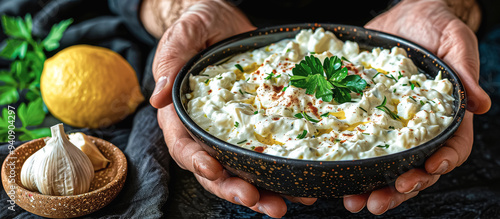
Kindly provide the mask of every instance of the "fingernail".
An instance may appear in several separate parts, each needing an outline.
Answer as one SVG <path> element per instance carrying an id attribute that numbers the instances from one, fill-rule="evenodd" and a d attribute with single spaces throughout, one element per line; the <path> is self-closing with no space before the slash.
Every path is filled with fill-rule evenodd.
<path id="1" fill-rule="evenodd" d="M 267 210 L 261 205 L 260 204 L 258 208 L 259 210 L 259 211 L 267 215 L 268 215 Z"/>
<path id="2" fill-rule="evenodd" d="M 389 205 L 389 208 L 387 209 L 391 209 L 394 208 L 395 204 L 395 201 L 393 200 L 392 199 Z"/>
<path id="3" fill-rule="evenodd" d="M 234 199 L 235 202 L 241 205 L 244 205 L 241 201 L 238 196 L 235 196 Z"/>
<path id="4" fill-rule="evenodd" d="M 159 93 L 164 88 L 168 81 L 166 76 L 161 76 L 158 80 L 155 86 L 155 88 L 153 92 L 153 95 L 155 95 Z"/>
<path id="5" fill-rule="evenodd" d="M 448 170 L 449 165 L 448 161 L 444 160 L 439 166 L 433 174 L 438 175 L 440 175 L 444 173 Z"/>
<path id="6" fill-rule="evenodd" d="M 405 194 L 408 194 L 415 191 L 419 190 L 421 187 L 420 181 L 419 183 L 418 181 L 410 191 L 405 192 Z"/>

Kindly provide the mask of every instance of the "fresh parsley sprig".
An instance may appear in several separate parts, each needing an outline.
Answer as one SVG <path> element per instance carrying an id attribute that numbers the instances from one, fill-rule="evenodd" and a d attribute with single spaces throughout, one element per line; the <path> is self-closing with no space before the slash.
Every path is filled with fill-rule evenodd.
<path id="1" fill-rule="evenodd" d="M 294 115 L 294 117 L 299 118 L 304 118 L 309 121 L 316 123 L 320 122 L 319 121 L 315 119 L 314 119 L 305 112 L 300 112 L 302 113 L 298 113 Z"/>
<path id="2" fill-rule="evenodd" d="M 361 93 L 367 85 L 366 81 L 358 75 L 348 75 L 348 71 L 346 67 L 342 67 L 342 62 L 341 58 L 334 56 L 325 59 L 322 65 L 320 60 L 314 56 L 306 56 L 304 60 L 297 64 L 295 66 L 292 70 L 291 85 L 300 88 L 306 89 L 306 94 L 315 94 L 315 98 L 320 98 L 324 101 L 329 102 L 333 99 L 339 103 L 350 102 L 351 100 L 351 92 Z"/>
<path id="3" fill-rule="evenodd" d="M 24 141 L 42 137 L 49 136 L 50 134 L 50 129 L 48 128 L 28 129 L 27 127 L 37 126 L 41 124 L 45 117 L 45 113 L 43 109 L 43 102 L 41 98 L 38 98 L 37 100 L 30 102 L 27 106 L 25 103 L 21 103 L 18 108 L 16 114 L 12 113 L 9 113 L 8 107 L 3 108 L 1 117 L 0 118 L 0 142 L 5 142 L 9 141 L 8 135 L 13 133 L 12 131 L 17 134 L 24 133 L 19 136 L 19 140 Z M 17 115 L 22 123 L 22 127 L 17 127 L 13 129 L 8 129 L 9 126 L 14 124 L 13 123 Z M 14 117 L 14 119 L 9 119 L 9 117 Z"/>
<path id="4" fill-rule="evenodd" d="M 47 112 L 44 107 L 40 91 L 40 78 L 46 58 L 45 51 L 53 51 L 59 47 L 59 42 L 68 26 L 73 22 L 72 19 L 65 20 L 53 26 L 45 39 L 41 40 L 32 36 L 32 17 L 28 13 L 24 18 L 18 17 L 11 17 L 4 15 L 0 18 L 4 32 L 8 37 L 4 42 L 0 52 L 0 57 L 11 60 L 11 65 L 9 70 L 4 69 L 0 70 L 0 105 L 5 105 L 18 102 L 23 94 L 27 103 L 21 103 L 18 108 L 17 115 L 22 123 L 22 127 L 13 129 L 18 134 L 24 133 L 19 136 L 19 140 L 29 140 L 34 138 L 38 138 L 50 135 L 50 130 L 47 128 L 27 130 L 27 127 L 37 126 L 42 123 Z M 7 130 L 0 130 L 0 141 L 5 140 L 8 136 Z M 4 122 L 8 120 L 4 109 L 0 123 Z"/>
<path id="5" fill-rule="evenodd" d="M 375 107 L 378 109 L 385 112 L 386 113 L 394 119 L 399 119 L 399 116 L 393 112 L 388 108 L 387 107 L 386 105 L 385 107 L 387 100 L 385 96 L 384 95 L 384 99 L 381 105 Z"/>

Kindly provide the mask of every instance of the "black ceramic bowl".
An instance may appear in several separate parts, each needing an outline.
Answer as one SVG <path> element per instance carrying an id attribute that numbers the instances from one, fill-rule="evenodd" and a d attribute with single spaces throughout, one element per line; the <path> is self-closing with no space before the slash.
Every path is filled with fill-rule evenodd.
<path id="1" fill-rule="evenodd" d="M 445 143 L 458 128 L 465 114 L 466 100 L 465 90 L 458 76 L 452 69 L 430 52 L 411 42 L 392 35 L 355 26 L 332 24 L 310 24 L 306 23 L 265 28 L 241 34 L 224 40 L 204 50 L 191 59 L 181 70 L 176 78 L 173 88 L 173 100 L 177 114 L 193 138 L 212 156 L 222 163 L 227 170 L 259 187 L 282 194 L 300 197 L 338 197 L 350 194 L 361 194 L 382 187 L 391 183 L 401 174 L 415 167 L 422 166 L 427 158 Z M 398 153 L 367 159 L 340 161 L 318 161 L 293 159 L 264 154 L 245 149 L 218 139 L 199 127 L 186 112 L 186 101 L 185 94 L 190 91 L 188 81 L 189 75 L 197 75 L 206 67 L 226 60 L 233 55 L 264 46 L 288 38 L 292 38 L 302 29 L 312 29 L 321 27 L 332 32 L 342 41 L 349 40 L 358 42 L 360 49 L 371 49 L 375 47 L 391 48 L 395 46 L 404 48 L 417 67 L 426 72 L 433 78 L 441 70 L 444 78 L 448 78 L 454 87 L 453 94 L 454 100 L 454 119 L 450 126 L 432 140 L 420 145 Z"/>

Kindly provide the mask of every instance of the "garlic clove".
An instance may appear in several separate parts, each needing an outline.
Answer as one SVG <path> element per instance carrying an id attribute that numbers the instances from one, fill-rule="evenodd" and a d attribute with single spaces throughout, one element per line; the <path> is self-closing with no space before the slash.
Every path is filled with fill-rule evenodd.
<path id="1" fill-rule="evenodd" d="M 21 173 L 21 181 L 24 187 L 33 191 L 37 190 L 44 195 L 76 195 L 88 192 L 91 182 L 94 177 L 93 165 L 87 155 L 71 143 L 64 132 L 63 125 L 59 124 L 51 127 L 52 136 L 41 149 L 29 157 L 23 165 Z"/>
<path id="2" fill-rule="evenodd" d="M 107 166 L 110 162 L 99 150 L 95 144 L 88 138 L 88 136 L 83 133 L 79 132 L 75 133 L 69 134 L 69 141 L 72 143 L 86 154 L 89 158 L 92 163 L 95 172 L 96 171 L 106 168 Z"/>

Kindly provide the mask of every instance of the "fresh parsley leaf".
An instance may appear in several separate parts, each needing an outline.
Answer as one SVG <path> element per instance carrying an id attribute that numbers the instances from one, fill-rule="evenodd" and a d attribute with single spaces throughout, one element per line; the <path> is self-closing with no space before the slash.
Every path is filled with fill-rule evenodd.
<path id="1" fill-rule="evenodd" d="M 329 117 L 330 112 L 325 112 L 327 113 L 322 114 L 320 117 Z"/>
<path id="2" fill-rule="evenodd" d="M 46 128 L 41 128 L 30 130 L 29 129 L 30 138 L 25 140 L 28 140 L 40 138 L 50 136 L 51 134 L 50 128 L 44 127 Z M 21 137 L 20 135 L 20 141 L 21 139 L 22 141 Z M 28 133 L 27 131 L 26 133 Z"/>
<path id="3" fill-rule="evenodd" d="M 391 145 L 388 144 L 384 144 L 386 145 L 377 145 L 377 147 L 382 148 L 388 149 L 387 148 Z"/>
<path id="4" fill-rule="evenodd" d="M 73 21 L 73 19 L 67 19 L 69 20 L 64 20 L 57 24 L 52 27 L 51 30 L 48 35 L 42 42 L 43 47 L 48 51 L 51 51 L 59 47 L 59 42 L 62 37 L 64 32 L 67 28 Z"/>
<path id="5" fill-rule="evenodd" d="M 18 111 L 18 116 L 20 119 L 22 123 L 23 127 L 40 125 L 43 121 L 45 117 L 45 113 L 43 110 L 43 102 L 41 98 L 38 99 L 28 104 L 28 106 L 27 106 L 23 103 L 19 106 Z"/>
<path id="6" fill-rule="evenodd" d="M 0 86 L 0 105 L 4 105 L 13 103 L 17 102 L 19 98 L 19 94 L 15 86 L 10 85 Z"/>
<path id="7" fill-rule="evenodd" d="M 248 141 L 247 140 L 246 138 L 245 140 L 243 140 L 239 142 L 236 143 L 238 144 L 242 144 Z M 251 148 L 254 149 L 254 147 Z"/>
<path id="8" fill-rule="evenodd" d="M 393 112 L 388 108 L 385 106 L 387 101 L 386 97 L 384 95 L 384 99 L 381 105 L 377 106 L 376 108 L 382 111 L 383 111 L 388 114 L 391 118 L 395 119 L 399 119 L 399 116 Z"/>
<path id="9" fill-rule="evenodd" d="M 236 64 L 235 67 L 242 72 L 244 72 L 244 69 L 243 68 L 240 64 Z"/>
<path id="10" fill-rule="evenodd" d="M 31 39 L 31 30 L 22 19 L 23 18 L 17 17 L 10 17 L 6 15 L 2 15 L 2 22 L 4 33 L 12 37 L 24 39 L 26 40 Z M 29 16 L 29 20 L 31 21 L 31 20 L 31 16 Z M 31 23 L 29 25 L 31 28 Z"/>
<path id="11" fill-rule="evenodd" d="M 17 82 L 16 81 L 9 72 L 5 71 L 1 71 L 0 69 L 0 81 L 1 81 L 8 85 L 17 85 Z"/>
<path id="12" fill-rule="evenodd" d="M 307 134 L 307 130 L 304 130 L 302 133 L 297 136 L 298 139 L 302 139 L 306 137 Z"/>
<path id="13" fill-rule="evenodd" d="M 0 57 L 3 57 L 11 60 L 20 57 L 22 60 L 25 56 L 28 48 L 28 42 L 25 41 L 20 39 L 7 39 L 5 45 L 2 49 L 0 53 Z"/>
<path id="14" fill-rule="evenodd" d="M 236 121 L 234 125 L 234 127 L 238 127 L 239 125 L 240 124 Z"/>
<path id="15" fill-rule="evenodd" d="M 350 91 L 361 93 L 366 87 L 366 81 L 357 75 L 347 75 L 348 72 L 346 67 L 342 67 L 342 60 L 336 56 L 325 58 L 323 65 L 319 59 L 313 56 L 306 56 L 300 63 L 296 64 L 292 71 L 293 75 L 290 79 L 292 85 L 296 87 L 306 89 L 306 94 L 315 94 L 315 98 L 320 98 L 324 101 L 329 102 L 334 98 L 338 103 L 342 103 L 351 101 Z"/>

